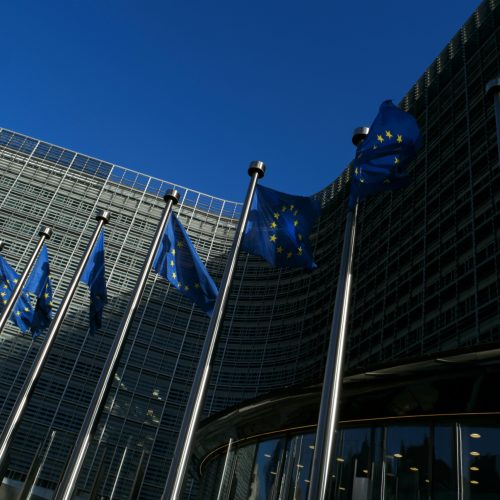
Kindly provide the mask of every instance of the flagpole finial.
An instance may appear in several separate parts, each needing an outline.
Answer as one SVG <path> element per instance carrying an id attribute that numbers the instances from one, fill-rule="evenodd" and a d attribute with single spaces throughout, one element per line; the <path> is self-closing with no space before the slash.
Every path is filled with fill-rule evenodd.
<path id="1" fill-rule="evenodd" d="M 110 220 L 111 215 L 109 211 L 105 210 L 100 210 L 97 215 L 96 218 L 97 221 L 102 220 L 103 222 L 103 224 L 108 224 Z"/>
<path id="2" fill-rule="evenodd" d="M 0 240 L 0 251 L 2 251 L 4 249 L 5 245 L 4 241 Z"/>
<path id="3" fill-rule="evenodd" d="M 180 193 L 175 189 L 170 189 L 165 193 L 164 198 L 165 202 L 169 202 L 167 201 L 172 200 L 173 205 L 177 204 L 180 198 Z"/>
<path id="4" fill-rule="evenodd" d="M 265 173 L 266 167 L 264 163 L 264 162 L 256 160 L 256 161 L 251 161 L 248 169 L 248 173 L 251 177 L 256 171 L 258 174 L 259 179 L 263 177 Z"/>
<path id="5" fill-rule="evenodd" d="M 43 226 L 39 232 L 39 236 L 45 236 L 46 239 L 50 239 L 53 233 L 53 229 L 47 226 Z"/>
<path id="6" fill-rule="evenodd" d="M 357 146 L 365 139 L 369 132 L 369 127 L 361 126 L 363 127 L 358 127 L 354 129 L 352 136 L 352 143 L 356 146 Z"/>

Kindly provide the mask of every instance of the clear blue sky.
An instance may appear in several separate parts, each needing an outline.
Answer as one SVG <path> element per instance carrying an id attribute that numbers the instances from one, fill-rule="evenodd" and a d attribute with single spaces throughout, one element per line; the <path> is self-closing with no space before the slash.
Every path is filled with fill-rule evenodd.
<path id="1" fill-rule="evenodd" d="M 333 181 L 352 157 L 351 134 L 353 127 L 371 123 L 381 101 L 390 98 L 398 102 L 478 5 L 479 1 L 453 0 L 318 1 L 209 0 L 19 0 L 2 3 L 0 126 L 217 196 L 242 201 L 248 182 L 246 171 L 249 160 L 261 159 L 269 166 L 263 184 L 290 193 L 306 195 L 314 193 Z"/>

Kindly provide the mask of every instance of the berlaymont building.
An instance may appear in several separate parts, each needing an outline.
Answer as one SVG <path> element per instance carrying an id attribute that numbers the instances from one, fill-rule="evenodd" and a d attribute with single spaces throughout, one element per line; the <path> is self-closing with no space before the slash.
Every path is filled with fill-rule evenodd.
<path id="1" fill-rule="evenodd" d="M 487 82 L 500 76 L 500 0 L 485 0 L 409 91 L 399 105 L 417 117 L 425 143 L 409 168 L 413 183 L 406 189 L 369 198 L 360 205 L 348 339 L 348 350 L 338 436 L 336 442 L 331 499 L 500 499 L 500 172 L 494 101 L 486 91 Z M 2 254 L 18 271 L 24 268 L 37 240 L 40 224 L 52 226 L 54 234 L 47 243 L 57 308 L 95 227 L 96 210 L 110 210 L 112 220 L 106 228 L 106 267 L 109 301 L 105 309 L 102 328 L 93 336 L 88 331 L 88 290 L 80 285 L 13 443 L 0 492 L 6 498 L 15 498 L 31 476 L 31 498 L 51 498 L 74 443 L 102 368 L 164 207 L 163 194 L 174 186 L 182 195 L 175 209 L 214 280 L 219 285 L 241 209 L 240 203 L 220 199 L 0 128 L 0 237 L 6 244 Z M 311 271 L 274 269 L 258 258 L 241 252 L 192 462 L 183 497 L 204 499 L 305 499 L 307 495 L 324 366 L 332 317 L 350 181 L 349 168 L 316 196 L 323 208 L 312 238 L 318 269 Z M 78 498 L 157 499 L 161 496 L 208 322 L 206 315 L 152 271 L 104 412 L 78 480 Z M 0 334 L 0 427 L 4 424 L 43 340 L 21 335 L 12 324 Z"/>

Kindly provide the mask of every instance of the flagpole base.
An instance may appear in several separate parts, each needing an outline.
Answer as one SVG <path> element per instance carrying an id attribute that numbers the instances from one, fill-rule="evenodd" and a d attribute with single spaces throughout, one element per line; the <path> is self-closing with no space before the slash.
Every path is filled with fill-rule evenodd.
<path id="1" fill-rule="evenodd" d="M 255 173 L 257 173 L 259 179 L 263 178 L 265 174 L 266 167 L 263 161 L 252 161 L 249 166 L 248 171 L 248 175 L 251 176 Z"/>

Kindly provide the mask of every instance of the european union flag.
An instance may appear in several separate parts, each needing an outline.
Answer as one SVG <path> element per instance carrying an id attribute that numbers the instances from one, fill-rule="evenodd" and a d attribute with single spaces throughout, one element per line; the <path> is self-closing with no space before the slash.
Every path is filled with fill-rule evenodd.
<path id="1" fill-rule="evenodd" d="M 169 220 L 153 263 L 153 269 L 198 306 L 210 316 L 213 311 L 218 292 L 216 286 L 193 246 L 184 228 L 173 212 Z"/>
<path id="2" fill-rule="evenodd" d="M 273 266 L 292 268 L 297 267 L 309 269 L 313 269 L 317 267 L 313 259 L 310 238 L 312 228 L 320 214 L 320 205 L 318 201 L 310 197 L 294 196 L 257 185 L 242 244 L 242 250 L 262 257 Z"/>
<path id="3" fill-rule="evenodd" d="M 357 202 L 375 193 L 399 188 L 407 186 L 409 182 L 409 177 L 405 169 L 420 147 L 421 143 L 421 135 L 415 118 L 397 107 L 388 99 L 383 102 L 366 138 L 358 146 L 353 164 L 353 172 L 349 204 L 352 209 Z"/>
<path id="4" fill-rule="evenodd" d="M 52 319 L 52 286 L 50 276 L 49 260 L 47 248 L 43 245 L 36 263 L 26 283 L 24 291 L 33 293 L 36 297 L 36 303 L 33 320 L 31 326 L 31 332 L 34 337 L 40 334 L 44 329 L 48 327 Z"/>
<path id="5" fill-rule="evenodd" d="M 104 231 L 102 230 L 99 235 L 92 252 L 86 264 L 80 280 L 88 285 L 90 292 L 90 300 L 89 323 L 90 333 L 95 334 L 96 330 L 100 328 L 102 324 L 102 315 L 104 307 L 107 302 L 107 294 L 105 274 L 104 243 Z"/>
<path id="6" fill-rule="evenodd" d="M 12 268 L 2 256 L 0 256 L 0 311 L 3 309 L 11 295 L 19 279 L 19 276 Z M 17 301 L 10 318 L 18 327 L 22 333 L 26 333 L 30 329 L 34 312 L 29 299 L 29 296 L 23 292 Z"/>

